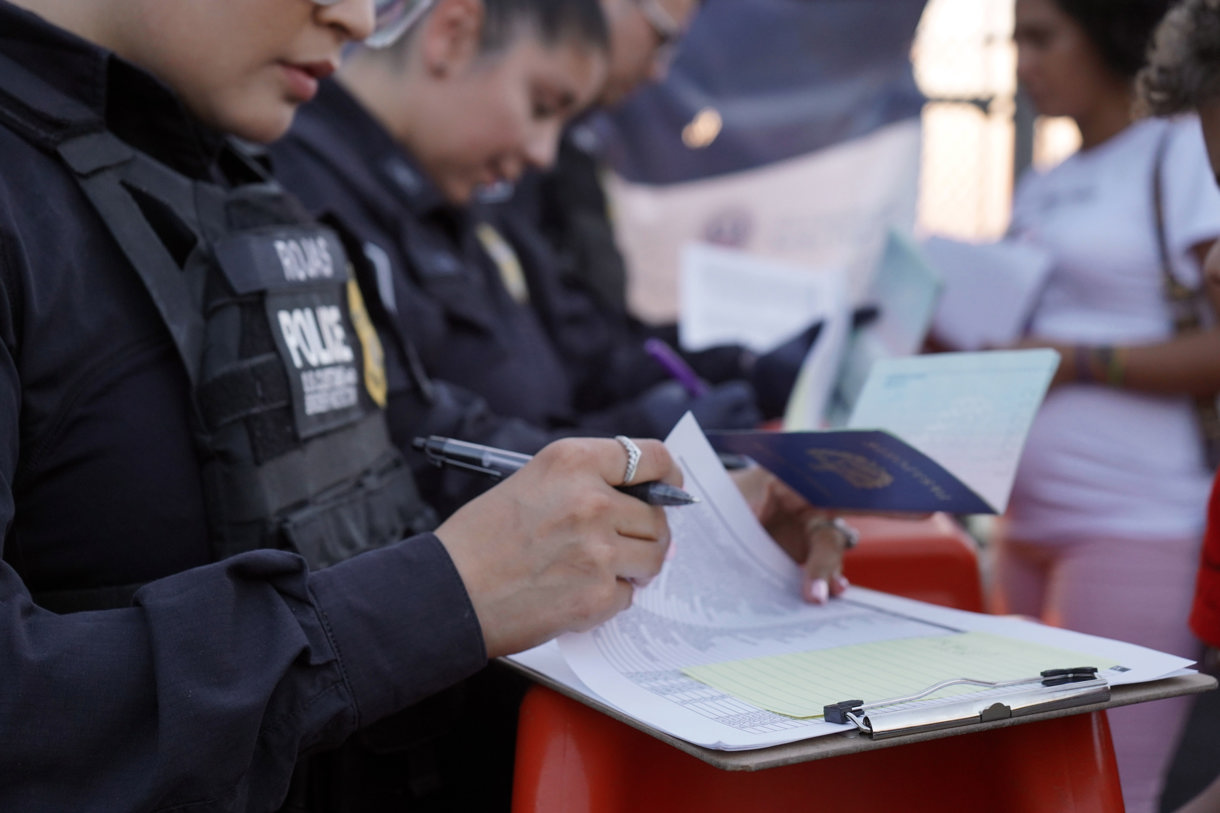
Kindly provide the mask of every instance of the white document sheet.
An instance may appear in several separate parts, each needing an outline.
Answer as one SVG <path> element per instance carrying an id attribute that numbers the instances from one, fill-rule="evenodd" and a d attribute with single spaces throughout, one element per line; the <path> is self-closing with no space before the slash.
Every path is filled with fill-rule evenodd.
<path id="1" fill-rule="evenodd" d="M 1009 240 L 992 243 L 969 243 L 933 236 L 922 243 L 922 251 L 928 262 L 943 278 L 944 286 L 932 328 L 933 335 L 948 348 L 967 351 L 1010 346 L 1024 334 L 1027 322 L 1052 266 L 1051 256 L 1034 246 Z"/>
<path id="2" fill-rule="evenodd" d="M 566 635 L 559 640 L 513 658 L 658 729 L 705 747 L 733 750 L 763 747 L 843 730 L 848 727 L 778 715 L 737 699 L 682 674 L 686 666 L 853 644 L 978 630 L 1090 654 L 1112 684 L 1154 680 L 1190 664 L 1188 660 L 1129 645 L 1016 620 L 945 609 L 853 587 L 846 596 L 823 606 L 806 605 L 798 597 L 799 575 L 796 567 L 762 531 L 692 418 L 688 414 L 666 442 L 686 474 L 685 487 L 703 500 L 697 505 L 668 510 L 674 541 L 673 554 L 654 583 L 637 591 L 633 607 L 590 633 Z M 876 664 L 883 677 L 887 664 Z"/>
<path id="3" fill-rule="evenodd" d="M 824 429 L 827 410 L 833 396 L 843 358 L 851 335 L 851 317 L 847 305 L 846 280 L 842 275 L 836 274 L 827 277 L 825 295 L 833 305 L 823 318 L 822 328 L 802 364 L 785 409 L 782 426 L 789 431 Z"/>
<path id="4" fill-rule="evenodd" d="M 877 361 L 847 424 L 851 429 L 884 429 L 933 459 L 1003 514 L 1006 508 L 1025 440 L 1059 361 L 1057 352 L 1047 349 L 933 354 Z"/>
<path id="5" fill-rule="evenodd" d="M 687 350 L 697 350 L 723 343 L 740 343 L 757 352 L 764 352 L 795 335 L 819 319 L 845 311 L 845 278 L 841 269 L 810 269 L 788 265 L 740 251 L 706 244 L 691 243 L 682 252 L 680 286 L 680 343 Z"/>
<path id="6" fill-rule="evenodd" d="M 886 245 L 864 303 L 877 307 L 879 312 L 874 320 L 852 330 L 846 344 L 831 397 L 826 409 L 826 424 L 833 427 L 842 426 L 847 420 L 875 362 L 884 358 L 908 356 L 920 352 L 935 312 L 942 285 L 939 275 L 924 259 L 920 250 L 905 233 L 892 229 L 887 235 Z"/>

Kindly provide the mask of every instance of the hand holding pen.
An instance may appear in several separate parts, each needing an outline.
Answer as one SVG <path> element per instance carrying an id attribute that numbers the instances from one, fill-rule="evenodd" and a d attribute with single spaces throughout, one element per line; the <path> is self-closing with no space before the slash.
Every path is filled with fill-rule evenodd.
<path id="1" fill-rule="evenodd" d="M 443 544 L 469 597 L 482 632 L 487 656 L 494 657 L 537 645 L 562 632 L 588 630 L 630 605 L 635 586 L 648 583 L 659 571 L 668 550 L 670 536 L 665 510 L 620 493 L 614 487 L 628 481 L 657 482 L 676 487 L 681 481 L 681 473 L 661 442 L 650 439 L 631 443 L 641 454 L 630 454 L 628 445 L 611 439 L 570 438 L 550 444 L 494 488 L 462 507 L 438 528 L 435 535 Z M 501 465 L 491 458 L 487 469 Z M 520 461 L 509 457 L 509 467 Z"/>
<path id="2" fill-rule="evenodd" d="M 452 466 L 497 479 L 507 477 L 521 468 L 533 458 L 529 455 L 439 436 L 416 437 L 412 445 L 435 464 Z M 654 506 L 677 506 L 695 504 L 699 500 L 678 487 L 659 481 L 633 483 L 641 452 L 635 443 L 624 436 L 616 436 L 616 440 L 624 447 L 628 460 L 622 483 L 615 489 Z"/>

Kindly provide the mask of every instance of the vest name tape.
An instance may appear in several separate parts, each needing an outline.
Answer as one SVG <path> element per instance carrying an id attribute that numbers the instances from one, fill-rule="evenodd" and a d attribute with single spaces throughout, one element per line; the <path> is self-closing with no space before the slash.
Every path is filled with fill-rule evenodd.
<path id="1" fill-rule="evenodd" d="M 326 236 L 318 236 L 276 239 L 272 242 L 283 271 L 284 278 L 289 281 L 301 282 L 319 279 L 332 279 L 335 275 L 335 265 Z"/>
<path id="2" fill-rule="evenodd" d="M 283 227 L 260 233 L 244 233 L 231 236 L 217 243 L 216 255 L 223 272 L 235 291 L 242 295 L 263 291 L 283 291 L 344 283 L 348 274 L 348 262 L 341 243 L 333 231 L 320 227 Z"/>

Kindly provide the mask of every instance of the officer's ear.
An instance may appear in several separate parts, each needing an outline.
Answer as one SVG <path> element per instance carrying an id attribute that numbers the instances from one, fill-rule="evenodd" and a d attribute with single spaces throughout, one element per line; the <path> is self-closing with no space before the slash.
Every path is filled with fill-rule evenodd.
<path id="1" fill-rule="evenodd" d="M 481 0 L 440 0 L 428 16 L 421 37 L 423 64 L 429 76 L 435 79 L 444 79 L 454 74 L 478 56 L 482 28 L 484 21 L 484 8 Z"/>

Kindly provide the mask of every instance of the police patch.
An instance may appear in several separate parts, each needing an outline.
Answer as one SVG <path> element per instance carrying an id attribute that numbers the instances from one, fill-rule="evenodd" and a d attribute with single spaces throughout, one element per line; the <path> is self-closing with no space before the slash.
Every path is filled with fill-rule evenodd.
<path id="1" fill-rule="evenodd" d="M 270 294 L 266 301 L 267 312 L 293 394 L 293 404 L 300 436 L 306 438 L 359 417 L 361 376 L 355 348 L 358 333 L 348 316 L 343 286 Z"/>

